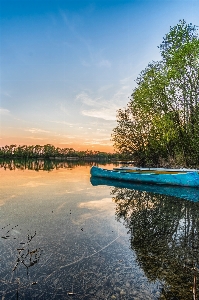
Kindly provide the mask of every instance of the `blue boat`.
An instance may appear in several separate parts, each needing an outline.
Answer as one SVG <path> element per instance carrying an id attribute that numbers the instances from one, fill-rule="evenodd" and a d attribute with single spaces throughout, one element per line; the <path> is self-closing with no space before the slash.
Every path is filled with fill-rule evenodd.
<path id="1" fill-rule="evenodd" d="M 94 166 L 90 169 L 91 176 L 102 178 L 112 179 L 116 180 L 140 183 L 142 183 L 164 185 L 184 186 L 187 187 L 199 187 L 199 175 L 196 170 L 192 171 L 170 172 L 165 169 L 161 172 L 157 172 L 149 170 L 142 171 L 142 170 L 134 171 L 132 172 L 128 170 L 124 172 L 124 169 L 118 169 L 110 170 L 104 169 Z"/>

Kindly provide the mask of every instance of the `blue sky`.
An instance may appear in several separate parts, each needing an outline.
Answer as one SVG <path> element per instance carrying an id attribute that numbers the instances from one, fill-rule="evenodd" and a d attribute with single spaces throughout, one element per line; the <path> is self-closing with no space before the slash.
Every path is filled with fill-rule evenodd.
<path id="1" fill-rule="evenodd" d="M 89 1 L 47 0 L 0 0 L 0 27 L 1 31 L 0 44 L 1 68 L 0 91 L 0 145 L 11 144 L 44 144 L 49 143 L 62 147 L 72 147 L 76 149 L 87 149 L 112 151 L 111 133 L 116 124 L 116 110 L 125 107 L 135 85 L 135 79 L 151 60 L 160 60 L 158 45 L 162 42 L 164 35 L 169 32 L 170 26 L 176 25 L 180 19 L 185 19 L 187 23 L 199 24 L 199 0 L 185 0 L 144 0 L 132 1 L 108 0 Z"/>

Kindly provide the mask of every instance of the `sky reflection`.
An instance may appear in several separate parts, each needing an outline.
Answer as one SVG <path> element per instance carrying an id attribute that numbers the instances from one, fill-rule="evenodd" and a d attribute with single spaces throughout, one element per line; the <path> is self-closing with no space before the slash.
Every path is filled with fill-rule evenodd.
<path id="1" fill-rule="evenodd" d="M 0 272 L 0 295 L 6 300 L 16 296 L 18 291 L 19 299 L 67 299 L 69 292 L 73 290 L 75 299 L 125 299 L 129 300 L 134 298 L 151 300 L 159 298 L 161 287 L 159 280 L 152 282 L 145 275 L 136 258 L 136 254 L 131 247 L 129 229 L 122 219 L 117 219 L 117 203 L 113 202 L 111 192 L 113 188 L 108 186 L 92 186 L 90 182 L 90 166 L 77 166 L 70 169 L 55 169 L 50 172 L 26 170 L 17 170 L 13 171 L 0 169 L 2 184 L 0 190 L 0 201 L 4 201 L 0 208 L 0 245 L 1 249 Z"/>

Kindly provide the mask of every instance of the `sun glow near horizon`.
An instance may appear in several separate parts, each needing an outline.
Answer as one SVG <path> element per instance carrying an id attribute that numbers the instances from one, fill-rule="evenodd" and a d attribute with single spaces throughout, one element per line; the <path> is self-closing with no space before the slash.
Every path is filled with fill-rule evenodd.
<path id="1" fill-rule="evenodd" d="M 22 123 L 24 127 L 18 127 L 18 121 L 14 120 L 17 126 L 10 126 L 6 127 L 4 131 L 1 131 L 0 144 L 1 147 L 7 145 L 15 144 L 18 145 L 40 145 L 51 144 L 57 147 L 64 148 L 72 148 L 79 151 L 84 151 L 88 149 L 97 151 L 114 152 L 113 146 L 113 142 L 111 140 L 111 134 L 112 130 L 117 122 L 111 121 L 104 121 L 93 122 L 85 125 L 80 123 L 75 124 L 64 122 L 48 122 L 50 126 L 37 127 L 26 126 L 29 124 Z"/>
<path id="2" fill-rule="evenodd" d="M 100 0 L 71 1 L 67 0 L 38 1 L 28 0 L 0 0 L 1 7 L 0 18 L 1 33 L 0 60 L 1 69 L 0 106 L 0 146 L 15 144 L 19 145 L 50 144 L 61 147 L 70 147 L 76 150 L 92 150 L 114 152 L 111 134 L 116 125 L 117 110 L 126 106 L 135 86 L 135 80 L 141 71 L 147 66 L 150 61 L 159 60 L 160 56 L 158 46 L 166 32 L 183 17 L 188 23 L 199 24 L 198 12 L 199 8 L 199 2 L 192 0 L 181 2 L 180 7 L 178 0 L 171 1 L 139 0 L 112 0 L 108 1 Z"/>

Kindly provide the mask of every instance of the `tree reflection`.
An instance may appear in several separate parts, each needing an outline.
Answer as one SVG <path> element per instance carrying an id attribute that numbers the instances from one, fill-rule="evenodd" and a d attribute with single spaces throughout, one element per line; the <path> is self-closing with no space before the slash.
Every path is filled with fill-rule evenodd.
<path id="1" fill-rule="evenodd" d="M 59 161 L 47 159 L 0 159 L 0 168 L 2 168 L 12 170 L 20 169 L 21 170 L 26 170 L 24 169 L 39 171 L 41 170 L 46 171 L 51 171 L 55 169 L 66 168 L 70 168 L 68 169 L 74 168 L 81 165 L 81 166 L 86 165 L 91 166 L 94 164 L 91 162 L 82 162 L 64 161 Z"/>
<path id="2" fill-rule="evenodd" d="M 197 299 L 196 290 L 196 283 L 198 280 L 199 236 L 199 203 L 163 195 L 142 191 L 132 190 L 124 188 L 114 188 L 111 193 L 116 204 L 116 215 L 118 220 L 123 220 L 131 235 L 131 247 L 136 253 L 138 262 L 147 277 L 151 281 L 160 280 L 163 285 L 161 299 Z"/>

